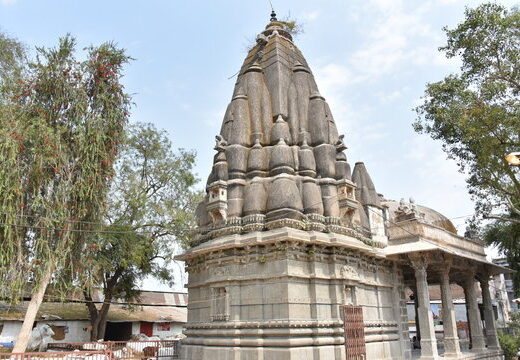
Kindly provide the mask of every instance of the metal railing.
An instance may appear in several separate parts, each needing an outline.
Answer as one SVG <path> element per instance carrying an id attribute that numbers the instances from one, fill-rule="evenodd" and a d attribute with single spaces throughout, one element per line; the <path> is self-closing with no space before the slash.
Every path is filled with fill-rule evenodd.
<path id="1" fill-rule="evenodd" d="M 179 355 L 179 340 L 153 340 L 139 341 L 129 340 L 127 341 L 111 341 L 89 342 L 48 343 L 47 352 L 6 353 L 0 353 L 0 360 L 128 360 L 170 360 L 177 359 Z"/>
<path id="2" fill-rule="evenodd" d="M 110 360 L 110 355 L 103 351 L 68 351 L 66 352 L 36 352 L 14 353 L 0 353 L 0 360 L 69 360 Z"/>

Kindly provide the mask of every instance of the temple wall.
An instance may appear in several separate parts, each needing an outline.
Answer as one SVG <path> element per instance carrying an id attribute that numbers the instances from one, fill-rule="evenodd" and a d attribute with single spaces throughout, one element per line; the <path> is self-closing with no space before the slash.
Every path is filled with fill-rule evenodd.
<path id="1" fill-rule="evenodd" d="M 389 261 L 349 249 L 332 246 L 318 246 L 302 242 L 297 239 L 287 239 L 276 243 L 209 252 L 187 261 L 190 276 L 188 288 L 189 294 L 187 337 L 182 346 L 184 358 L 251 359 L 345 359 L 345 353 L 342 305 L 357 305 L 363 308 L 367 359 L 407 359 L 405 345 L 409 346 L 407 327 L 400 323 L 407 320 L 402 277 L 397 267 Z"/>

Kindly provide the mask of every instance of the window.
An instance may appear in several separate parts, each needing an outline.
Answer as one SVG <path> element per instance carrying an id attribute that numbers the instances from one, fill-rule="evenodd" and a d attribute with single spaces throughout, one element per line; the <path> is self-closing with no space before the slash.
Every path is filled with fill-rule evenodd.
<path id="1" fill-rule="evenodd" d="M 168 322 L 164 323 L 158 323 L 157 326 L 157 330 L 160 331 L 170 331 L 170 323 L 166 323 Z"/>
<path id="2" fill-rule="evenodd" d="M 66 335 L 69 331 L 69 328 L 66 326 L 51 326 L 52 331 L 53 329 L 54 335 L 52 335 L 52 339 L 57 340 L 64 340 Z"/>

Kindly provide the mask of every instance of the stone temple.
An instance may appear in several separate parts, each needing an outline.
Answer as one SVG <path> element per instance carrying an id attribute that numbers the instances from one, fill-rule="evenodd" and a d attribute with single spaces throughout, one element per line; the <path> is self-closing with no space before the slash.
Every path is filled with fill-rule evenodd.
<path id="1" fill-rule="evenodd" d="M 279 21 L 273 16 L 244 61 L 216 143 L 213 167 L 207 182 L 207 195 L 196 210 L 197 228 L 190 249 L 178 258 L 185 261 L 189 277 L 188 321 L 181 349 L 182 359 L 274 360 L 327 359 L 410 359 L 415 356 L 425 359 L 453 358 L 468 359 L 501 359 L 494 322 L 488 280 L 493 273 L 508 271 L 486 261 L 483 245 L 480 241 L 459 236 L 449 220 L 435 211 L 410 202 L 386 200 L 378 194 L 364 164 L 356 163 L 352 170 L 345 154 L 346 147 L 328 104 L 320 93 L 309 65 Z M 471 351 L 463 352 L 459 344 L 449 283 L 458 283 L 464 288 L 471 336 Z M 444 336 L 438 341 L 435 335 L 427 284 L 441 284 Z M 409 287 L 414 292 L 421 348 L 420 355 L 413 355 L 409 336 L 406 291 Z M 482 294 L 483 317 L 478 307 L 479 286 Z"/>

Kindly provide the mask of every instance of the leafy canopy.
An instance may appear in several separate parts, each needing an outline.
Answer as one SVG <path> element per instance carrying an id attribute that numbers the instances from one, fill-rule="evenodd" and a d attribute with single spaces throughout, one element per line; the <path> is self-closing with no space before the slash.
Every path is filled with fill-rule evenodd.
<path id="1" fill-rule="evenodd" d="M 113 175 L 113 164 L 121 143 L 130 105 L 130 99 L 120 82 L 123 67 L 129 60 L 123 50 L 110 43 L 87 48 L 87 59 L 81 61 L 76 58 L 76 41 L 70 36 L 63 37 L 56 48 L 37 48 L 37 58 L 26 66 L 18 60 L 24 70 L 2 81 L 0 95 L 0 296 L 9 299 L 21 297 L 28 281 L 35 287 L 51 274 L 55 288 L 71 285 L 60 275 L 82 276 L 85 265 L 79 257 L 89 250 L 84 246 L 95 229 L 93 224 L 100 221 L 105 210 L 109 183 Z M 18 46 L 13 46 L 11 56 L 2 56 L 3 63 L 9 70 L 11 60 L 22 58 Z"/>
<path id="2" fill-rule="evenodd" d="M 414 125 L 415 131 L 429 134 L 432 138 L 441 141 L 443 150 L 447 153 L 448 157 L 456 161 L 461 171 L 467 174 L 467 183 L 469 191 L 476 203 L 477 214 L 486 218 L 493 218 L 519 223 L 520 219 L 508 216 L 509 211 L 520 215 L 520 168 L 510 166 L 504 159 L 505 155 L 520 149 L 520 12 L 516 9 L 509 9 L 496 4 L 483 4 L 474 9 L 465 9 L 466 20 L 454 29 L 445 29 L 447 36 L 447 45 L 439 49 L 449 58 L 460 56 L 463 64 L 459 73 L 448 75 L 444 80 L 427 85 L 422 105 L 416 108 L 418 117 Z"/>
<path id="3" fill-rule="evenodd" d="M 157 129 L 151 124 L 135 123 L 127 128 L 125 142 L 116 164 L 116 176 L 111 185 L 108 207 L 105 219 L 107 232 L 102 233 L 94 245 L 96 250 L 89 269 L 91 281 L 86 284 L 84 291 L 85 298 L 89 300 L 92 296 L 88 283 L 101 287 L 105 299 L 120 298 L 130 301 L 138 300 L 140 292 L 138 288 L 142 280 L 149 276 L 171 284 L 175 281 L 170 267 L 178 245 L 186 244 L 193 224 L 193 215 L 196 205 L 202 196 L 192 188 L 197 180 L 193 174 L 195 152 L 181 150 L 174 152 L 166 133 Z M 96 340 L 104 336 L 106 317 L 110 303 L 105 303 L 100 310 L 87 302 L 93 327 L 92 338 Z"/>
<path id="4" fill-rule="evenodd" d="M 494 221 L 493 223 L 489 224 L 484 228 L 483 235 L 484 241 L 489 245 L 496 246 L 499 251 L 506 257 L 509 267 L 516 272 L 512 274 L 513 286 L 515 293 L 515 297 L 520 297 L 520 224 L 515 222 L 508 222 Z M 513 213 L 510 218 L 519 219 L 520 216 Z"/>

